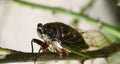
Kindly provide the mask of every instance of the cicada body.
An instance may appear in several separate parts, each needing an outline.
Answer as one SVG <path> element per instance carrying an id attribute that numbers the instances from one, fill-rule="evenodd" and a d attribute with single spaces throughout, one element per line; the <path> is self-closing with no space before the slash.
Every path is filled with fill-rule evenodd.
<path id="1" fill-rule="evenodd" d="M 57 42 L 61 44 L 59 45 L 65 45 L 76 50 L 80 50 L 78 51 L 85 49 L 89 48 L 88 47 L 88 46 L 85 42 L 81 34 L 80 32 L 79 34 L 79 32 L 68 25 L 58 22 L 54 22 L 52 23 L 48 23 L 43 26 L 45 32 L 44 32 L 47 38 L 48 39 L 52 41 L 59 41 Z"/>
<path id="2" fill-rule="evenodd" d="M 91 41 L 92 44 L 92 40 L 95 41 L 94 40 L 96 39 L 92 38 L 88 38 L 89 35 L 86 35 L 90 33 L 89 31 L 87 32 L 80 32 L 77 30 L 71 27 L 70 26 L 60 22 L 50 22 L 52 23 L 47 23 L 43 25 L 40 23 L 37 25 L 37 30 L 38 36 L 42 39 L 44 40 L 42 41 L 37 39 L 33 39 L 31 42 L 31 45 L 33 41 L 34 42 L 38 44 L 39 46 L 40 44 L 40 50 L 48 50 L 52 52 L 56 52 L 61 56 L 64 54 L 62 53 L 66 53 L 68 56 L 70 51 L 71 52 L 80 56 L 86 57 L 90 57 L 87 55 L 85 55 L 81 53 L 82 51 L 85 52 L 85 50 L 89 48 L 89 45 L 92 45 L 88 43 L 90 43 L 90 41 Z M 96 33 L 92 33 L 91 36 L 92 36 Z M 32 46 L 32 53 L 33 51 L 33 44 Z M 89 40 L 87 39 L 91 39 L 91 40 Z M 94 43 L 95 45 L 95 42 Z"/>

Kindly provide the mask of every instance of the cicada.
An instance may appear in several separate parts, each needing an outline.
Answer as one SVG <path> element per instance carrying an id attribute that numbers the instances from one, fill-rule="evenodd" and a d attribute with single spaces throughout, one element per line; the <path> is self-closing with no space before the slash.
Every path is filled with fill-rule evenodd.
<path id="1" fill-rule="evenodd" d="M 52 23 L 47 23 L 43 25 L 44 24 L 39 23 L 37 26 L 37 33 L 40 38 L 44 40 L 42 41 L 38 39 L 32 39 L 31 43 L 32 47 L 32 53 L 33 51 L 33 42 L 38 44 L 39 46 L 40 44 L 39 54 L 41 50 L 42 51 L 48 50 L 52 52 L 58 53 L 60 56 L 61 58 L 64 52 L 65 53 L 67 54 L 65 55 L 69 55 L 69 52 L 71 52 L 78 55 L 85 57 L 90 57 L 79 52 L 83 52 L 81 51 L 86 52 L 84 51 L 90 48 L 89 44 L 90 45 L 92 44 L 86 42 L 92 41 L 92 40 L 93 39 L 94 42 L 95 39 L 93 38 L 92 37 L 91 40 L 87 40 L 87 39 L 91 39 L 87 36 L 90 36 L 87 34 L 91 33 L 89 31 L 87 32 L 81 31 L 80 33 L 80 31 L 75 29 L 68 25 L 60 22 L 50 22 Z M 96 33 L 92 33 L 91 36 L 95 34 Z M 95 41 L 94 44 L 96 43 Z M 95 48 L 95 45 L 94 46 Z"/>

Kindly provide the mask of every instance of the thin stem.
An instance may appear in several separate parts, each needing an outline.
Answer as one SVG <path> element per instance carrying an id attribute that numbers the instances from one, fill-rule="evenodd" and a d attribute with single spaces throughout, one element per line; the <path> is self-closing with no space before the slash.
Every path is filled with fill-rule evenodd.
<path id="1" fill-rule="evenodd" d="M 118 1 L 117 5 L 120 6 L 120 0 L 116 0 Z"/>
<path id="2" fill-rule="evenodd" d="M 91 7 L 92 7 L 93 3 L 94 5 L 95 0 L 89 0 L 87 4 L 81 9 L 83 10 L 80 10 L 79 14 L 82 13 L 83 13 Z M 79 19 L 73 19 L 72 22 L 72 26 L 77 29 L 78 29 L 78 27 Z"/>
<path id="3" fill-rule="evenodd" d="M 87 4 L 82 8 L 81 13 L 83 13 L 88 9 L 94 4 L 95 0 L 89 0 Z"/>
<path id="4" fill-rule="evenodd" d="M 68 11 L 64 9 L 56 7 L 52 7 L 44 5 L 32 3 L 21 0 L 11 0 L 13 1 L 20 4 L 34 8 L 43 9 L 48 11 L 52 11 L 62 13 L 70 16 L 76 19 L 82 20 L 86 20 L 87 22 L 92 24 L 93 25 L 97 27 L 99 27 L 99 25 L 100 21 L 96 19 L 94 19 L 86 15 L 81 13 L 81 14 L 73 12 Z M 103 25 L 101 30 L 108 32 L 110 32 L 110 36 L 111 34 L 118 38 L 120 38 L 120 28 L 117 28 L 108 24 L 104 23 L 102 23 Z"/>

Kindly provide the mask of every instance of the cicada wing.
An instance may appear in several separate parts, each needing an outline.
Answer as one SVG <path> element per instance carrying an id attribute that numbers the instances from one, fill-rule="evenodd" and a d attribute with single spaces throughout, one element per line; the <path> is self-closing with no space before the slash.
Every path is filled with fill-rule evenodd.
<path id="1" fill-rule="evenodd" d="M 107 46 L 111 44 L 111 43 L 108 39 L 102 32 L 98 31 L 89 31 L 91 30 L 85 31 L 86 30 L 82 31 L 84 30 L 79 30 L 79 31 L 82 35 L 86 43 L 89 45 L 90 49 L 90 50 L 94 50 L 102 48 Z"/>

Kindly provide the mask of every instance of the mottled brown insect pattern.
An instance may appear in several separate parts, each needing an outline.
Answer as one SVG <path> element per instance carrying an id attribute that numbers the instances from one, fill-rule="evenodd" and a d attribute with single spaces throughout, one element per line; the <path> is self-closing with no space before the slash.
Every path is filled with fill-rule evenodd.
<path id="1" fill-rule="evenodd" d="M 50 22 L 52 23 L 47 23 L 43 25 L 44 24 L 39 23 L 37 26 L 37 30 L 38 36 L 42 39 L 44 40 L 42 41 L 38 39 L 34 39 L 31 41 L 32 47 L 32 53 L 33 51 L 33 42 L 38 44 L 39 46 L 40 44 L 40 48 L 39 53 L 42 51 L 49 50 L 49 51 L 58 53 L 60 56 L 61 58 L 64 52 L 65 53 L 68 55 L 69 55 L 69 52 L 73 52 L 69 50 L 71 49 L 76 51 L 80 51 L 83 50 L 88 49 L 88 46 L 85 41 L 81 34 L 82 33 L 80 33 L 75 29 L 66 24 L 59 22 Z M 37 56 L 35 60 L 36 60 L 38 56 Z M 67 45 L 67 49 L 66 47 Z"/>

